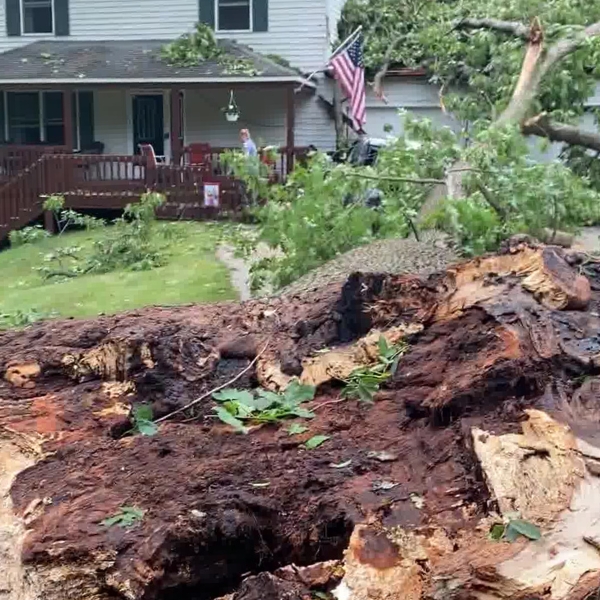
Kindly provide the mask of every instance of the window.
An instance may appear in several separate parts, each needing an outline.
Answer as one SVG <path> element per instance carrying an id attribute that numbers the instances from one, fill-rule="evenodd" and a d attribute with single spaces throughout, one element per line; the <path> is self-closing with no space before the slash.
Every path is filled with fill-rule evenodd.
<path id="1" fill-rule="evenodd" d="M 4 128 L 7 133 L 7 139 L 9 143 L 26 145 L 43 143 L 51 145 L 65 145 L 63 106 L 63 92 L 5 92 L 2 104 L 5 106 L 4 117 Z M 84 121 L 78 113 L 72 116 L 74 120 L 74 133 L 77 137 L 77 141 L 85 136 L 82 131 L 80 134 L 80 122 Z M 79 98 L 86 100 L 85 107 L 90 104 L 87 97 L 90 93 L 80 92 L 78 96 L 74 95 L 73 102 L 74 110 L 79 111 Z M 86 113 L 86 123 L 89 119 L 87 109 L 80 112 Z"/>
<path id="2" fill-rule="evenodd" d="M 252 0 L 216 0 L 217 4 L 217 29 L 221 31 L 249 31 L 252 29 L 251 16 L 251 4 Z"/>
<path id="3" fill-rule="evenodd" d="M 52 34 L 54 30 L 53 0 L 21 0 L 21 6 L 23 29 L 23 34 Z"/>
<path id="4" fill-rule="evenodd" d="M 61 145 L 65 144 L 64 131 L 63 106 L 63 96 L 61 92 L 48 92 L 43 94 L 43 124 L 44 128 L 43 137 L 45 143 L 52 145 Z"/>
<path id="5" fill-rule="evenodd" d="M 9 142 L 16 144 L 38 144 L 41 140 L 40 124 L 41 120 L 40 107 L 40 94 L 36 92 L 29 93 L 11 92 L 7 92 L 7 105 Z"/>

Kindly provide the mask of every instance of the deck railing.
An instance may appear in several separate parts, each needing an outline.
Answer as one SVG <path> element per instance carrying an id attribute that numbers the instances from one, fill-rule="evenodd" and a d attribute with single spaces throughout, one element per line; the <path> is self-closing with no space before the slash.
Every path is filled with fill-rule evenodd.
<path id="1" fill-rule="evenodd" d="M 149 164 L 147 157 L 125 155 L 71 154 L 59 153 L 56 147 L 45 153 L 39 148 L 18 147 L 12 155 L 0 152 L 0 162 L 11 156 L 33 161 L 0 184 L 0 243 L 13 230 L 21 227 L 42 215 L 44 197 L 53 194 L 65 195 L 67 207 L 78 209 L 121 209 L 148 190 L 160 192 L 166 196 L 166 201 L 159 211 L 159 217 L 168 218 L 206 219 L 232 215 L 240 210 L 245 201 L 243 185 L 233 177 L 224 173 L 219 157 L 224 149 L 214 147 L 209 169 L 206 165 Z M 219 207 L 204 205 L 204 184 L 220 184 Z M 285 178 L 289 153 L 283 151 L 276 167 Z M 294 149 L 295 160 L 301 160 L 306 154 L 305 149 Z"/>
<path id="2" fill-rule="evenodd" d="M 34 163 L 46 154 L 65 154 L 67 150 L 66 146 L 26 145 L 0 144 L 0 182 L 6 182 Z"/>
<path id="3" fill-rule="evenodd" d="M 290 152 L 287 147 L 283 146 L 275 148 L 276 160 L 271 166 L 273 175 L 277 176 L 277 180 L 284 180 L 292 169 L 294 163 L 305 161 L 309 151 L 309 147 L 294 147 Z M 227 175 L 227 169 L 223 164 L 221 158 L 223 153 L 231 151 L 240 150 L 240 148 L 223 147 L 210 147 L 209 159 L 198 165 L 215 175 Z M 182 165 L 193 165 L 193 156 L 189 146 L 184 148 Z"/>

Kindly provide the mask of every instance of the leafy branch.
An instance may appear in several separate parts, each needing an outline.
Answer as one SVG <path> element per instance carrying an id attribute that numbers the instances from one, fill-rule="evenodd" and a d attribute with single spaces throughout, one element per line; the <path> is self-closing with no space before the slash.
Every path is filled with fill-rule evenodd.
<path id="1" fill-rule="evenodd" d="M 250 59 L 239 58 L 227 53 L 218 43 L 211 28 L 202 22 L 195 25 L 195 31 L 190 34 L 185 34 L 174 41 L 165 45 L 161 49 L 161 58 L 171 66 L 182 67 L 193 67 L 208 61 L 214 61 L 223 67 L 225 74 L 255 76 L 260 74 Z"/>
<path id="2" fill-rule="evenodd" d="M 314 417 L 314 413 L 301 406 L 303 403 L 314 399 L 315 390 L 313 386 L 304 385 L 294 381 L 286 389 L 283 393 L 277 393 L 261 389 L 255 391 L 239 390 L 232 388 L 225 389 L 212 395 L 212 397 L 221 404 L 214 409 L 218 418 L 238 431 L 247 434 L 249 430 L 245 423 L 275 423 L 287 418 L 296 417 L 310 419 Z"/>
<path id="3" fill-rule="evenodd" d="M 380 336 L 378 343 L 379 356 L 376 364 L 359 368 L 354 370 L 346 381 L 346 386 L 343 392 L 343 397 L 356 398 L 362 402 L 372 403 L 374 396 L 379 390 L 381 386 L 385 383 L 396 373 L 400 359 L 406 353 L 408 346 L 406 343 L 402 342 L 390 346 L 385 338 L 386 337 Z"/>

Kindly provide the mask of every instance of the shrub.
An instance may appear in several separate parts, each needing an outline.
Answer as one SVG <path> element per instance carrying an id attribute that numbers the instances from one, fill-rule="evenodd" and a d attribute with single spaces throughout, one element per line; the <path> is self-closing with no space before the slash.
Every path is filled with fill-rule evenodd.
<path id="1" fill-rule="evenodd" d="M 50 235 L 41 225 L 34 225 L 18 230 L 14 230 L 10 232 L 9 237 L 10 243 L 12 247 L 16 247 L 28 244 L 33 244 L 43 239 L 46 239 Z"/>

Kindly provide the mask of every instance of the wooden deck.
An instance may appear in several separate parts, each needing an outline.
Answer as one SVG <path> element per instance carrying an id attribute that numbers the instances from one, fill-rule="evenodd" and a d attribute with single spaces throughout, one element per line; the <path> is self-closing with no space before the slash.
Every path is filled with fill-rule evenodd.
<path id="1" fill-rule="evenodd" d="M 145 157 L 137 156 L 65 154 L 53 148 L 51 153 L 42 152 L 9 156 L 0 152 L 0 169 L 3 179 L 0 183 L 0 243 L 12 232 L 43 216 L 43 198 L 53 194 L 65 195 L 67 207 L 80 210 L 91 209 L 122 209 L 147 191 L 156 191 L 165 195 L 166 201 L 158 213 L 159 218 L 172 219 L 179 218 L 200 220 L 230 217 L 239 212 L 243 205 L 243 188 L 239 180 L 224 174 L 219 159 L 219 148 L 215 150 L 208 164 L 198 165 L 150 165 Z M 219 207 L 204 207 L 204 183 L 219 183 L 221 191 Z M 290 154 L 283 148 L 280 164 L 274 165 L 274 178 L 281 179 L 287 175 L 287 161 Z M 30 159 L 31 163 L 17 170 L 14 166 Z M 305 149 L 293 149 L 300 158 L 305 154 Z"/>

